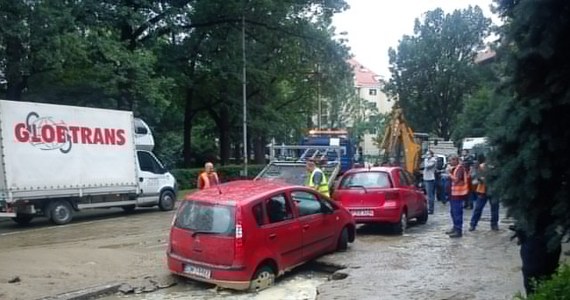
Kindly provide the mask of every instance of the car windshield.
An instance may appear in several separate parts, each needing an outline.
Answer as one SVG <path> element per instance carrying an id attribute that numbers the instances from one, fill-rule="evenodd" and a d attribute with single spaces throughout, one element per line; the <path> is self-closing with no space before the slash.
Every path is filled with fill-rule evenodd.
<path id="1" fill-rule="evenodd" d="M 175 224 L 176 227 L 190 230 L 201 233 L 226 234 L 232 234 L 235 227 L 235 206 L 215 204 L 190 200 L 188 201 L 184 201 L 178 212 Z"/>
<path id="2" fill-rule="evenodd" d="M 386 172 L 360 172 L 347 175 L 342 181 L 340 187 L 343 188 L 357 187 L 374 188 L 387 188 L 391 187 L 389 176 Z"/>

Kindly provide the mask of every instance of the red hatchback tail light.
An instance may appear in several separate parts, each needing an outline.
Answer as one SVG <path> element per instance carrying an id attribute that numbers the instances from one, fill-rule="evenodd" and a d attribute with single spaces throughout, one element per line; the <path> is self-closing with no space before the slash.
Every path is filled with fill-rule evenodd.
<path id="1" fill-rule="evenodd" d="M 244 239 L 243 233 L 242 218 L 241 208 L 236 208 L 235 232 L 234 253 L 234 263 L 237 265 L 243 265 L 244 261 L 244 256 L 245 252 L 243 239 Z"/>
<path id="2" fill-rule="evenodd" d="M 398 204 L 399 195 L 395 192 L 387 192 L 386 191 L 385 196 L 384 208 L 391 209 L 397 208 Z"/>

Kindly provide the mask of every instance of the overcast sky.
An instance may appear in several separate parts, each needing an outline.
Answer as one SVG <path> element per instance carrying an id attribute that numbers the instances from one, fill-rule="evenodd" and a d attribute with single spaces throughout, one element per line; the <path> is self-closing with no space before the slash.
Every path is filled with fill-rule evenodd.
<path id="1" fill-rule="evenodd" d="M 447 13 L 457 9 L 466 8 L 470 5 L 477 5 L 481 7 L 485 16 L 493 18 L 496 23 L 497 19 L 490 11 L 491 0 L 345 0 L 350 5 L 350 9 L 334 17 L 333 25 L 337 28 L 337 33 L 348 32 L 348 44 L 356 60 L 371 70 L 387 79 L 390 77 L 388 66 L 388 51 L 390 47 L 396 48 L 401 37 L 405 34 L 413 34 L 414 20 L 427 11 L 440 7 Z"/>

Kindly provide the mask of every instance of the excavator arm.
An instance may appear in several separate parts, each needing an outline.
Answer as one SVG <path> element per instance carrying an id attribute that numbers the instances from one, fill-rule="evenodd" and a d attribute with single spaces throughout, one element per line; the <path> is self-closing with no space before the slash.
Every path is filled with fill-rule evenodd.
<path id="1" fill-rule="evenodd" d="M 381 150 L 384 150 L 384 154 L 385 158 L 395 163 L 404 167 L 408 172 L 414 174 L 419 171 L 421 146 L 415 142 L 413 130 L 408 126 L 401 108 L 395 107 L 391 114 L 391 119 L 389 124 L 386 128 L 384 135 L 379 145 Z"/>

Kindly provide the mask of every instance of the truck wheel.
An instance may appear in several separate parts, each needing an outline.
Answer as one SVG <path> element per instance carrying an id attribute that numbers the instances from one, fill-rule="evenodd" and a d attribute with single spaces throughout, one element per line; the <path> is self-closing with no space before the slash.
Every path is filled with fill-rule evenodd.
<path id="1" fill-rule="evenodd" d="M 159 206 L 160 210 L 165 211 L 169 211 L 173 209 L 174 209 L 175 203 L 175 196 L 173 192 L 168 190 L 163 192 L 162 191 L 160 198 L 158 206 Z"/>
<path id="2" fill-rule="evenodd" d="M 73 215 L 73 211 L 71 206 L 68 201 L 61 200 L 52 202 L 49 206 L 48 211 L 50 218 L 53 223 L 57 225 L 61 225 L 69 223 L 72 219 Z"/>
<path id="3" fill-rule="evenodd" d="M 12 218 L 13 221 L 22 226 L 29 225 L 29 224 L 34 217 L 34 215 L 30 214 L 17 214 L 16 217 Z"/>

